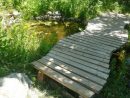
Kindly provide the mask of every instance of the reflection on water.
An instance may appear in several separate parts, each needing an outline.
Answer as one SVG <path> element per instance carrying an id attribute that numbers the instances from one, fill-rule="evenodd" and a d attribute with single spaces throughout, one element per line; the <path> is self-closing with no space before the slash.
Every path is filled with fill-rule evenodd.
<path id="1" fill-rule="evenodd" d="M 53 33 L 55 33 L 57 35 L 57 39 L 59 40 L 65 37 L 66 36 L 76 33 L 84 29 L 85 26 L 84 26 L 81 24 L 76 23 L 72 22 L 63 22 L 49 21 L 30 21 L 28 24 L 31 30 L 32 30 L 36 33 L 38 33 L 36 34 L 40 37 L 52 34 Z"/>

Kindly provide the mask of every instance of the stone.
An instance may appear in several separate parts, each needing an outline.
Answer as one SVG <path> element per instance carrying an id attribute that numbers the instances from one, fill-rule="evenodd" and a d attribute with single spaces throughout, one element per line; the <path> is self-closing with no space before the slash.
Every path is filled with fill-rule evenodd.
<path id="1" fill-rule="evenodd" d="M 48 10 L 47 15 L 52 15 L 52 13 L 53 12 L 49 11 Z"/>
<path id="2" fill-rule="evenodd" d="M 56 16 L 61 16 L 61 13 L 59 11 L 55 11 L 54 14 Z"/>
<path id="3" fill-rule="evenodd" d="M 25 74 L 17 73 L 13 73 L 3 78 L 0 78 L 0 98 L 26 98 L 28 94 L 29 88 L 29 84 L 30 86 L 31 82 L 27 77 Z"/>
<path id="4" fill-rule="evenodd" d="M 6 11 L 2 12 L 0 16 L 2 19 L 1 23 L 1 27 L 4 29 L 6 29 L 16 23 L 19 23 L 21 20 L 20 16 L 21 17 L 19 12 L 15 10 L 11 13 Z"/>
<path id="5" fill-rule="evenodd" d="M 14 10 L 13 13 L 14 16 L 19 16 L 21 14 L 16 10 Z"/>
<path id="6" fill-rule="evenodd" d="M 9 75 L 2 78 L 0 78 L 0 98 L 55 98 L 51 95 L 48 95 L 46 90 L 44 90 L 40 91 L 40 90 L 32 86 L 32 82 L 28 77 L 26 74 L 22 73 L 13 73 Z"/>

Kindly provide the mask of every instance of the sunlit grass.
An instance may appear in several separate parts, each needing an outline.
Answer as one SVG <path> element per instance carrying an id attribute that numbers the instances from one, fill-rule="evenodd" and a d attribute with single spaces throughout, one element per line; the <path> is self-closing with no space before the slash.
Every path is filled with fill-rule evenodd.
<path id="1" fill-rule="evenodd" d="M 77 25 L 74 25 L 68 22 L 64 23 L 60 23 L 54 22 L 50 22 L 25 21 L 27 22 L 23 21 L 20 23 L 16 24 L 12 26 L 7 29 L 6 30 L 0 27 L 0 77 L 8 74 L 12 72 L 24 72 L 28 74 L 33 81 L 37 81 L 36 80 L 33 75 L 36 75 L 35 71 L 29 63 L 40 58 L 41 57 L 47 54 L 48 51 L 55 45 L 57 41 L 63 38 L 68 35 L 78 32 L 80 25 L 76 24 Z M 25 19 L 32 19 L 32 18 L 40 15 L 44 15 L 49 11 L 59 11 L 62 15 L 62 16 L 67 18 L 71 17 L 75 18 L 79 18 L 84 21 L 90 19 L 94 17 L 99 13 L 97 12 L 106 11 L 112 11 L 114 10 L 118 12 L 124 12 L 129 9 L 129 4 L 127 4 L 127 3 L 123 1 L 119 0 L 120 2 L 119 2 L 115 0 L 102 1 L 104 0 L 0 0 L 0 14 L 3 10 L 1 9 L 3 9 L 11 13 L 13 9 L 16 9 L 22 13 L 22 18 Z M 112 63 L 113 67 L 111 68 L 111 72 L 110 77 L 106 86 L 101 93 L 101 97 L 99 98 L 129 98 L 130 94 L 130 92 L 128 88 L 126 88 L 126 84 L 127 84 L 124 77 L 126 73 L 127 69 L 124 67 L 120 67 L 120 72 L 116 70 L 115 65 L 113 60 Z M 53 95 L 58 95 L 59 93 L 60 92 L 54 89 L 52 93 L 57 93 Z M 121 66 L 125 66 L 125 62 L 123 62 Z M 37 85 L 41 87 L 43 86 L 41 85 Z M 125 3 L 119 3 L 123 2 Z M 124 6 L 127 5 L 126 7 Z"/>
<path id="2" fill-rule="evenodd" d="M 19 23 L 17 23 L 5 29 L 1 28 L 0 31 L 0 66 L 1 70 L 2 70 L 0 74 L 5 74 L 11 71 L 17 71 L 18 68 L 22 69 L 24 69 L 20 71 L 26 71 L 26 66 L 33 61 L 47 54 L 50 49 L 55 45 L 57 41 L 71 34 L 76 33 L 80 30 L 78 29 L 84 27 L 80 24 L 75 23 L 71 22 L 67 22 L 61 23 L 48 21 L 44 22 L 40 21 L 23 21 Z"/>

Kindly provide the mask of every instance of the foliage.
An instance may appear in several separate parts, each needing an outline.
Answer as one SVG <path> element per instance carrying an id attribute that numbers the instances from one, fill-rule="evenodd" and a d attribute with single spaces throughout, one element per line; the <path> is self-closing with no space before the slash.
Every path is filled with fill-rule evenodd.
<path id="1" fill-rule="evenodd" d="M 11 72 L 23 72 L 23 71 L 29 74 L 34 74 L 34 69 L 28 65 L 30 62 L 46 54 L 53 46 L 57 41 L 57 36 L 56 32 L 52 32 L 48 35 L 38 36 L 36 32 L 32 30 L 30 30 L 28 25 L 24 22 L 22 23 L 16 24 L 9 28 L 5 30 L 3 30 L 0 26 L 0 76 L 6 75 L 7 74 Z M 2 4 L 2 7 L 6 9 L 13 8 L 17 9 L 21 12 L 24 19 L 30 19 L 39 15 L 43 14 L 43 15 L 49 11 L 60 11 L 60 12 L 63 16 L 68 18 L 69 17 L 79 18 L 83 21 L 94 17 L 99 13 L 97 12 L 106 11 L 107 11 L 130 12 L 130 1 L 128 0 L 0 0 L 0 7 Z M 126 70 L 124 61 L 120 64 L 122 65 L 117 72 L 116 67 L 116 59 L 115 59 L 111 62 L 112 68 L 111 66 L 112 71 L 111 72 L 110 77 L 106 86 L 103 90 L 100 98 L 111 98 L 128 98 L 130 93 L 130 92 L 126 86 L 125 75 L 127 70 Z M 71 32 L 69 28 L 67 32 Z M 74 32 L 78 31 L 76 30 L 74 29 Z M 120 56 L 121 58 L 119 59 L 122 59 L 122 55 Z M 67 34 L 70 35 L 70 33 Z M 123 93 L 118 93 L 121 92 Z"/>
<path id="2" fill-rule="evenodd" d="M 46 34 L 44 34 L 48 32 L 38 32 L 37 29 L 39 29 L 34 27 L 36 26 L 40 27 L 42 24 L 42 28 L 45 28 L 42 22 L 36 22 L 38 23 L 32 22 L 22 21 L 19 23 L 17 23 L 8 28 L 4 29 L 0 27 L 0 77 L 7 75 L 13 72 L 23 72 L 27 74 L 34 83 L 34 85 L 45 90 L 50 94 L 57 97 L 58 98 L 63 98 L 59 94 L 59 88 L 52 90 L 52 88 L 48 90 L 48 85 L 49 87 L 48 81 L 43 88 L 43 83 L 41 86 L 40 84 L 36 85 L 37 82 L 35 78 L 36 74 L 36 71 L 29 63 L 35 60 L 36 60 L 47 53 L 53 46 L 57 41 L 58 40 L 56 31 L 52 32 L 50 31 L 50 27 L 48 27 L 50 33 Z M 79 26 L 75 25 L 77 26 L 72 28 L 73 32 L 78 32 L 76 31 L 78 27 Z M 57 27 L 60 29 L 62 29 L 58 27 L 60 26 Z M 75 27 L 76 29 L 76 30 L 74 29 Z M 64 91 L 62 90 L 60 90 L 60 91 Z M 61 24 L 64 25 L 66 24 Z M 71 30 L 69 33 L 70 34 Z M 46 97 L 49 98 L 51 97 Z M 68 22 L 67 23 L 68 25 Z M 67 34 L 68 36 L 68 33 Z"/>
<path id="3" fill-rule="evenodd" d="M 52 25 L 50 26 L 44 24 L 48 23 L 49 22 L 33 21 L 28 21 L 28 24 L 27 21 L 21 21 L 20 23 L 16 23 L 13 25 L 7 28 L 4 28 L 0 27 L 0 71 L 0 76 L 6 75 L 10 73 L 11 72 L 22 72 L 34 74 L 34 70 L 32 73 L 32 67 L 30 67 L 29 63 L 45 55 L 54 45 L 59 39 L 64 37 L 72 33 L 75 33 L 79 31 L 78 28 L 80 27 L 79 24 L 69 22 L 65 23 L 59 23 L 59 26 L 57 23 L 57 25 L 52 22 L 51 21 Z M 68 29 L 65 32 L 64 30 L 63 32 L 64 28 Z M 50 29 L 51 27 L 51 31 Z"/>
<path id="4" fill-rule="evenodd" d="M 23 23 L 21 24 L 17 24 L 6 30 L 2 30 L 1 28 L 0 35 L 0 59 L 1 59 L 0 63 L 4 63 L 8 62 L 9 64 L 9 62 L 13 63 L 28 62 L 32 60 L 32 59 L 37 57 L 39 55 L 43 55 L 53 46 L 56 41 L 56 35 L 55 35 L 52 33 L 51 35 L 47 36 L 47 41 L 44 37 L 40 38 L 38 37 L 36 33 L 30 30 L 28 30 L 28 26 Z"/>
<path id="5" fill-rule="evenodd" d="M 95 98 L 129 98 L 130 96 L 130 91 L 128 87 L 127 89 L 127 85 L 128 81 L 126 76 L 128 69 L 125 62 L 125 57 L 121 62 L 120 60 L 120 67 L 119 65 L 117 69 L 117 65 L 118 63 L 116 62 L 119 62 L 116 58 L 112 58 L 111 63 L 110 61 L 111 68 L 110 68 L 111 70 L 109 78 L 106 85 L 105 86 L 98 97 Z M 119 56 L 119 60 L 120 59 L 120 55 L 123 55 L 122 54 L 122 50 L 121 53 Z"/>
<path id="6" fill-rule="evenodd" d="M 125 46 L 123 49 L 119 50 L 121 51 L 119 52 L 117 57 L 113 57 L 111 60 L 110 65 L 111 65 L 110 69 L 111 69 L 110 75 L 106 85 L 105 86 L 101 92 L 96 98 L 130 98 L 130 87 L 129 89 L 128 84 L 130 81 L 129 82 L 130 78 L 127 76 L 130 75 L 129 71 L 130 65 L 127 65 L 126 61 L 127 57 L 127 55 L 130 55 L 130 52 L 127 50 L 130 49 L 130 45 L 127 45 L 129 46 Z M 127 31 L 130 32 L 130 28 L 128 23 L 125 27 L 125 29 L 129 30 Z M 125 50 L 128 53 L 126 54 L 125 55 Z M 130 38 L 130 35 L 129 36 Z"/>
<path id="7" fill-rule="evenodd" d="M 96 7 L 98 0 L 94 1 L 96 0 L 32 0 L 34 1 L 30 0 L 2 0 L 2 4 L 7 7 L 10 5 L 19 10 L 22 12 L 24 18 L 27 19 L 31 19 L 29 18 L 34 17 L 40 14 L 44 14 L 49 11 L 60 11 L 64 17 L 68 17 L 81 18 L 82 20 L 93 17 L 95 14 L 96 16 Z"/>
<path id="8" fill-rule="evenodd" d="M 127 13 L 130 12 L 130 0 L 118 0 L 118 2 L 122 9 L 122 12 L 126 13 L 127 11 Z"/>
<path id="9" fill-rule="evenodd" d="M 129 12 L 130 10 L 130 4 L 129 0 L 32 0 L 1 0 L 3 6 L 9 7 L 11 6 L 21 11 L 25 19 L 32 19 L 30 18 L 35 17 L 41 14 L 44 14 L 49 11 L 60 11 L 64 17 L 70 17 L 79 18 L 83 20 L 89 19 L 94 17 L 99 13 L 97 12 L 106 11 L 112 11 L 114 10 L 120 12 Z"/>

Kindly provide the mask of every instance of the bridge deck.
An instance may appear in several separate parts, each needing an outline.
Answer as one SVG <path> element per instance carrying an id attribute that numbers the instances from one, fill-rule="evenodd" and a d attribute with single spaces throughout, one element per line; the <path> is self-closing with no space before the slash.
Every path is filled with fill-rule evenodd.
<path id="1" fill-rule="evenodd" d="M 36 61 L 32 62 L 35 68 L 42 71 L 45 74 L 56 81 L 70 89 L 76 92 L 85 98 L 89 98 L 100 91 L 103 87 L 107 81 L 107 79 L 109 76 L 110 69 L 109 68 L 109 64 L 111 55 L 113 51 L 119 48 L 125 43 L 127 42 L 128 34 L 123 30 L 126 20 L 127 22 L 127 17 L 123 15 L 119 14 L 110 13 L 106 13 L 92 20 L 88 23 L 88 25 L 85 30 L 79 33 L 70 36 L 58 42 L 54 47 L 47 55 L 40 59 Z"/>

